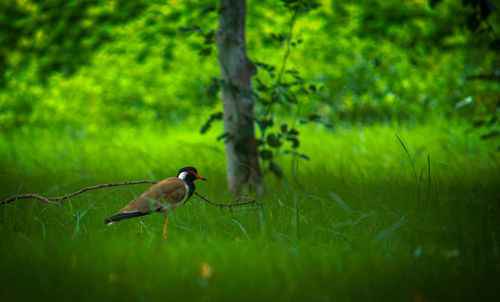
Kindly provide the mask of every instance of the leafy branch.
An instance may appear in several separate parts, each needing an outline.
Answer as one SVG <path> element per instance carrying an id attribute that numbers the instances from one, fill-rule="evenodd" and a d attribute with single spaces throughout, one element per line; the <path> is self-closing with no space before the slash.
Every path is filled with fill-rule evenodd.
<path id="1" fill-rule="evenodd" d="M 259 146 L 259 154 L 262 161 L 268 164 L 268 170 L 275 174 L 278 178 L 282 178 L 283 174 L 281 168 L 273 158 L 279 154 L 290 154 L 295 157 L 309 160 L 308 156 L 297 151 L 300 145 L 300 133 L 295 127 L 295 122 L 299 115 L 300 99 L 318 92 L 316 85 L 308 82 L 301 76 L 297 70 L 287 68 L 288 59 L 293 48 L 302 43 L 301 39 L 294 41 L 294 31 L 297 19 L 301 13 L 306 13 L 318 7 L 317 4 L 301 0 L 283 0 L 284 5 L 291 13 L 286 34 L 272 35 L 275 40 L 284 45 L 285 50 L 279 68 L 263 62 L 257 62 L 256 66 L 266 72 L 270 79 L 277 79 L 269 84 L 257 77 L 255 78 L 256 104 L 261 108 L 261 112 L 256 111 L 256 120 L 261 136 L 257 142 Z M 275 124 L 275 114 L 282 108 L 296 111 L 295 118 L 291 123 L 282 123 L 277 130 L 272 131 Z M 300 120 L 301 125 L 310 122 L 324 123 L 327 127 L 331 126 L 321 121 L 320 115 L 313 114 L 308 117 Z M 282 149 L 288 142 L 291 149 Z M 277 75 L 274 73 L 279 70 Z"/>
<path id="2" fill-rule="evenodd" d="M 316 93 L 322 89 L 300 76 L 299 71 L 287 67 L 292 49 L 303 42 L 301 39 L 294 40 L 294 31 L 299 16 L 317 8 L 319 5 L 312 1 L 300 0 L 281 0 L 291 16 L 287 24 L 286 33 L 272 33 L 271 35 L 284 49 L 280 65 L 276 66 L 263 62 L 255 62 L 256 68 L 265 71 L 264 77 L 254 76 L 254 86 L 255 92 L 245 96 L 252 98 L 256 104 L 256 108 L 254 121 L 260 133 L 260 138 L 256 140 L 260 159 L 270 172 L 274 173 L 279 178 L 283 178 L 283 173 L 275 158 L 278 154 L 291 155 L 300 159 L 310 160 L 308 155 L 297 152 L 300 145 L 300 131 L 294 126 L 297 119 L 301 125 L 311 122 L 318 123 L 330 128 L 329 124 L 323 121 L 320 115 L 314 114 L 304 117 L 299 117 L 301 99 Z M 190 34 L 194 33 L 204 40 L 198 55 L 203 56 L 215 55 L 214 46 L 214 30 L 204 30 L 198 25 L 192 25 L 180 28 L 181 33 Z M 202 134 L 207 132 L 214 122 L 222 120 L 222 112 L 212 113 L 199 130 Z M 284 110 L 293 110 L 295 119 L 290 123 L 276 123 L 278 112 Z M 228 84 L 223 82 L 219 79 L 213 78 L 207 88 L 208 93 L 218 92 L 220 88 Z M 224 133 L 217 138 L 226 142 L 235 139 Z M 245 93 L 240 90 L 233 93 Z"/>

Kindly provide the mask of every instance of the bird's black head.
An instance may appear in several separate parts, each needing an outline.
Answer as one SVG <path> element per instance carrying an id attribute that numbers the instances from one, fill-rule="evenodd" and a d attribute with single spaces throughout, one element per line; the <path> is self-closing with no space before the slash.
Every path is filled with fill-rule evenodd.
<path id="1" fill-rule="evenodd" d="M 183 180 L 191 182 L 197 179 L 206 180 L 207 179 L 201 176 L 197 173 L 197 169 L 193 167 L 188 167 L 190 166 L 186 167 L 185 167 L 179 170 L 178 175 L 177 177 L 183 179 Z"/>

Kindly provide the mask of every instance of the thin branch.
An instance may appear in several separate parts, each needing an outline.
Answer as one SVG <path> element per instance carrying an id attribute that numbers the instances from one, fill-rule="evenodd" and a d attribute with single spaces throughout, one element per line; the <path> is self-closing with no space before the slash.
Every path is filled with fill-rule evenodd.
<path id="1" fill-rule="evenodd" d="M 24 199 L 33 198 L 38 199 L 43 202 L 55 206 L 62 207 L 62 201 L 80 194 L 86 191 L 102 188 L 135 184 L 139 184 L 150 183 L 154 184 L 158 181 L 148 180 L 143 180 L 139 181 L 135 181 L 115 183 L 104 184 L 88 187 L 83 188 L 75 192 L 70 194 L 57 197 L 46 198 L 46 197 L 36 194 L 25 194 L 13 196 L 7 199 L 0 202 L 0 205 L 4 205 L 10 203 L 19 199 Z M 221 207 L 229 207 L 230 209 L 234 206 L 252 205 L 263 206 L 260 202 L 255 201 L 255 200 L 248 196 L 243 196 L 236 200 L 240 201 L 244 199 L 249 199 L 245 201 L 233 203 L 216 203 L 211 201 L 197 192 L 194 193 L 203 200 L 211 205 Z"/>
<path id="2" fill-rule="evenodd" d="M 0 202 L 0 205 L 4 205 L 10 203 L 19 199 L 24 199 L 35 198 L 40 200 L 45 203 L 52 205 L 60 206 L 62 205 L 62 201 L 68 198 L 73 197 L 82 193 L 86 191 L 101 188 L 117 186 L 128 185 L 132 184 L 153 183 L 157 183 L 157 181 L 144 180 L 142 181 L 136 181 L 116 183 L 104 184 L 88 187 L 83 188 L 75 192 L 70 194 L 57 197 L 46 198 L 46 197 L 36 194 L 25 194 L 13 196 L 7 199 Z M 61 203 L 57 203 L 58 200 Z"/>
<path id="3" fill-rule="evenodd" d="M 278 75 L 276 83 L 277 85 L 281 84 L 281 79 L 285 69 L 286 65 L 290 52 L 290 48 L 295 22 L 298 15 L 298 9 L 295 9 L 291 18 L 289 25 L 288 33 L 286 43 L 286 47 L 284 57 L 283 55 L 282 65 Z"/>
<path id="4" fill-rule="evenodd" d="M 281 83 L 282 77 L 285 70 L 288 59 L 290 54 L 292 38 L 293 36 L 293 31 L 298 15 L 298 9 L 295 9 L 289 23 L 288 32 L 286 39 L 285 50 L 280 69 L 275 83 L 273 86 L 279 87 Z M 267 117 L 271 112 L 271 110 L 273 106 L 273 102 L 271 102 L 266 106 L 265 110 L 264 117 L 268 118 Z"/>
<path id="5" fill-rule="evenodd" d="M 13 196 L 7 199 L 0 202 L 0 205 L 4 205 L 20 199 L 26 199 L 33 198 L 38 199 L 41 201 L 50 205 L 61 207 L 61 204 L 56 202 L 54 202 L 49 199 L 37 194 L 21 194 L 23 195 L 19 195 Z"/>
<path id="6" fill-rule="evenodd" d="M 49 200 L 56 201 L 62 201 L 68 198 L 73 197 L 82 193 L 86 191 L 91 190 L 102 188 L 118 186 L 135 184 L 152 183 L 154 184 L 158 182 L 157 181 L 149 180 L 141 180 L 143 181 L 138 181 L 124 182 L 116 183 L 104 184 L 88 187 L 83 188 L 80 190 L 70 194 L 58 197 L 48 198 Z"/>
<path id="7" fill-rule="evenodd" d="M 236 200 L 240 201 L 244 199 L 248 199 L 247 201 L 231 203 L 216 203 L 211 201 L 197 192 L 194 193 L 203 200 L 211 205 L 222 207 L 229 207 L 231 210 L 231 207 L 236 206 L 240 206 L 252 204 L 250 205 L 256 205 L 260 207 L 262 207 L 262 203 L 258 202 L 250 197 L 248 196 L 243 196 Z"/>

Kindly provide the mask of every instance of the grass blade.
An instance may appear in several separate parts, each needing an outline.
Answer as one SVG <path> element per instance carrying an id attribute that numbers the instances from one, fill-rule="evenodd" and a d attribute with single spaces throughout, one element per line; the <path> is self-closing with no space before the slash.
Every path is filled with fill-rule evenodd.
<path id="1" fill-rule="evenodd" d="M 243 232 L 247 239 L 249 239 L 249 236 L 245 229 L 238 220 L 234 219 L 231 220 L 236 223 L 240 228 Z"/>
<path id="2" fill-rule="evenodd" d="M 337 195 L 334 192 L 330 191 L 328 193 L 330 197 L 340 205 L 347 213 L 351 213 L 352 211 L 352 209 Z"/>
<path id="3" fill-rule="evenodd" d="M 395 134 L 402 147 L 403 147 L 408 157 L 411 164 L 411 165 L 415 179 L 416 184 L 417 196 L 417 200 L 419 200 L 420 189 L 419 188 L 419 183 L 418 178 L 413 160 L 410 154 L 405 145 L 402 141 L 397 134 Z"/>
<path id="4" fill-rule="evenodd" d="M 377 235 L 376 240 L 382 243 L 383 242 L 384 242 L 391 238 L 396 230 L 403 225 L 406 219 L 404 215 L 399 221 L 385 229 Z"/>

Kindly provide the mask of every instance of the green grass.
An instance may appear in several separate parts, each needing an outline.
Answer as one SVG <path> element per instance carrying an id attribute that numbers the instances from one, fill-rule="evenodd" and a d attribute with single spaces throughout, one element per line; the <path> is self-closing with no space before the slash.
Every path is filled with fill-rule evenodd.
<path id="1" fill-rule="evenodd" d="M 352 128 L 327 132 L 320 128 L 304 129 L 301 151 L 311 156 L 311 161 L 300 161 L 296 180 L 290 174 L 291 158 L 284 155 L 280 159 L 288 179 L 281 183 L 266 174 L 267 194 L 257 198 L 264 203 L 263 209 L 241 208 L 230 211 L 211 206 L 194 197 L 172 215 L 169 224 L 169 239 L 164 243 L 161 237 L 162 216 L 155 214 L 107 226 L 101 222 L 149 186 L 139 185 L 91 191 L 68 200 L 63 211 L 34 200 L 20 200 L 0 208 L 0 300 L 93 300 L 102 301 L 199 300 L 232 301 L 241 300 L 328 301 L 439 301 L 446 300 L 493 301 L 500 297 L 497 288 L 500 283 L 499 229 L 500 156 L 491 144 L 465 133 L 465 126 L 437 121 L 428 125 L 407 127 L 395 125 Z M 174 175 L 181 166 L 194 165 L 209 182 L 197 182 L 197 191 L 215 201 L 227 201 L 223 145 L 216 142 L 217 130 L 206 136 L 198 135 L 196 123 L 191 122 L 182 127 L 131 129 L 107 129 L 90 136 L 81 131 L 26 129 L 0 137 L 0 199 L 19 193 L 39 193 L 46 196 L 62 195 L 88 185 L 129 180 L 160 179 Z M 414 163 L 414 171 L 405 151 L 396 138 L 396 133 L 404 143 Z M 299 189 L 298 181 L 308 194 Z"/>

